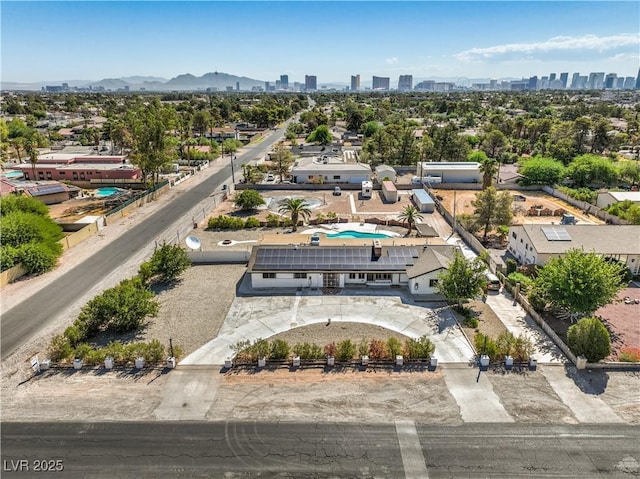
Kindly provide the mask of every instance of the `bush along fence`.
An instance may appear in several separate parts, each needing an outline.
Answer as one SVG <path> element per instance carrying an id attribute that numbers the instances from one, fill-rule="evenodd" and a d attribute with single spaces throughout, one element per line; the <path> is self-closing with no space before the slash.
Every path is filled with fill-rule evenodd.
<path id="1" fill-rule="evenodd" d="M 379 339 L 363 340 L 357 343 L 348 339 L 327 344 L 322 347 L 314 343 L 299 343 L 292 346 L 286 341 L 281 339 L 270 341 L 263 339 L 259 339 L 253 342 L 245 341 L 239 342 L 233 345 L 234 356 L 225 360 L 225 367 L 230 368 L 234 366 L 252 366 L 265 367 L 268 362 L 272 364 L 290 364 L 294 367 L 327 365 L 332 366 L 378 365 L 382 366 L 393 365 L 399 366 L 410 365 L 427 365 L 431 367 L 437 366 L 437 360 L 433 355 L 435 351 L 435 346 L 428 337 L 424 336 L 416 339 L 409 338 L 403 343 L 394 337 L 384 341 Z"/>
<path id="2" fill-rule="evenodd" d="M 629 222 L 609 213 L 594 205 L 585 201 L 578 200 L 561 191 L 545 185 L 542 190 L 555 197 L 563 200 L 587 213 L 595 216 L 609 224 L 627 225 Z"/>

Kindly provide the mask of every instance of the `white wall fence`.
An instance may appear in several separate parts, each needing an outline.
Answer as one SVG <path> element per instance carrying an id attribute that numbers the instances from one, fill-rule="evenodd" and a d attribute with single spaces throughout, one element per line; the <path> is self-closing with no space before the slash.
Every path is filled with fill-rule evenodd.
<path id="1" fill-rule="evenodd" d="M 193 264 L 246 264 L 248 261 L 251 254 L 251 245 L 249 245 L 247 250 L 237 251 L 239 250 L 218 251 L 220 250 L 212 251 L 188 251 L 188 255 Z"/>
<path id="2" fill-rule="evenodd" d="M 548 186 L 544 186 L 542 190 L 555 197 L 563 200 L 587 213 L 595 216 L 609 224 L 624 225 L 628 225 L 629 222 L 618 217 L 610 214 L 594 205 L 587 202 L 575 199 L 560 191 Z"/>

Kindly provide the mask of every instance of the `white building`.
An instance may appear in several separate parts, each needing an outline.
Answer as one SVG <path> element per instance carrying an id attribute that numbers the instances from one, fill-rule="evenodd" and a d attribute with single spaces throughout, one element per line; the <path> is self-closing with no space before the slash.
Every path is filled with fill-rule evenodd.
<path id="1" fill-rule="evenodd" d="M 394 184 L 390 181 L 382 181 L 382 195 L 385 202 L 390 203 L 394 203 L 398 201 L 398 192 Z"/>
<path id="2" fill-rule="evenodd" d="M 586 252 L 594 252 L 606 257 L 615 259 L 627 265 L 631 272 L 635 275 L 640 273 L 640 226 L 634 225 L 551 225 L 530 224 L 518 226 L 512 226 L 509 233 L 508 250 L 521 264 L 530 264 L 543 265 L 551 258 L 561 256 L 571 249 L 581 248 Z"/>
<path id="3" fill-rule="evenodd" d="M 435 202 L 424 189 L 412 189 L 412 199 L 417 209 L 422 213 L 433 213 L 435 208 Z"/>
<path id="4" fill-rule="evenodd" d="M 250 275 L 253 288 L 340 288 L 350 285 L 363 285 L 375 287 L 386 286 L 408 286 L 412 294 L 436 294 L 437 276 L 442 269 L 446 269 L 456 247 L 448 245 L 410 246 L 381 246 L 380 241 L 374 240 L 370 246 L 261 245 L 253 247 L 247 270 Z"/>
<path id="5" fill-rule="evenodd" d="M 369 165 L 361 163 L 347 163 L 339 157 L 315 157 L 313 158 L 303 158 L 296 160 L 291 170 L 291 175 L 294 183 L 343 183 L 360 184 L 364 181 L 372 181 L 372 171 Z"/>
<path id="6" fill-rule="evenodd" d="M 378 182 L 381 183 L 385 179 L 395 183 L 397 178 L 396 170 L 392 167 L 387 165 L 380 165 L 375 168 L 375 175 Z"/>
<path id="7" fill-rule="evenodd" d="M 629 200 L 636 204 L 640 204 L 640 192 L 630 192 L 624 191 L 612 192 L 608 191 L 606 192 L 599 192 L 597 197 L 596 206 L 599 208 L 604 208 L 616 203 L 624 201 Z"/>
<path id="8" fill-rule="evenodd" d="M 482 175 L 480 171 L 480 164 L 477 162 L 418 162 L 418 177 L 434 177 L 434 183 L 478 183 L 482 181 Z"/>

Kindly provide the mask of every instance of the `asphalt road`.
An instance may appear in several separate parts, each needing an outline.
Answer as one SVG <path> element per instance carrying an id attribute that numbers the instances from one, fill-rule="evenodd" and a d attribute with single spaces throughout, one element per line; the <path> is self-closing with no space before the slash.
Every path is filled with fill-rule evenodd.
<path id="1" fill-rule="evenodd" d="M 100 253 L 92 256 L 29 298 L 3 314 L 1 320 L 1 358 L 5 359 L 24 343 L 36 334 L 43 325 L 63 312 L 79 296 L 85 293 L 112 271 L 124 264 L 137 251 L 152 241 L 168 227 L 181 218 L 195 206 L 206 198 L 231 176 L 231 162 L 225 159 L 226 163 L 221 170 L 176 198 L 154 214 L 142 220 L 135 226 L 101 250 Z M 258 144 L 250 146 L 243 154 L 237 155 L 234 165 L 236 175 L 242 174 L 241 165 L 250 162 L 266 153 L 272 145 L 283 137 L 283 129 L 273 133 Z"/>
<path id="2" fill-rule="evenodd" d="M 168 477 L 251 478 L 289 477 L 296 478 L 477 478 L 498 477 L 569 478 L 638 477 L 640 430 L 635 426 L 607 425 L 586 425 L 536 426 L 505 424 L 467 424 L 459 426 L 417 425 L 410 423 L 386 424 L 321 424 L 233 422 L 153 422 L 145 423 L 2 423 L 2 477 L 76 477 L 161 478 Z M 38 472 L 33 469 L 42 466 L 42 461 L 51 461 L 44 467 L 63 468 L 60 472 Z"/>

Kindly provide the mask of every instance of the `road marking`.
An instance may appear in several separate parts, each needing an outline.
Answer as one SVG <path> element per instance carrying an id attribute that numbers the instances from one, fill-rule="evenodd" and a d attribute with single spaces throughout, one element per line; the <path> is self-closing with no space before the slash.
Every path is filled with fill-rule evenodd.
<path id="1" fill-rule="evenodd" d="M 428 474 L 422 450 L 415 425 L 414 421 L 396 421 L 395 424 L 406 479 L 428 479 Z"/>

